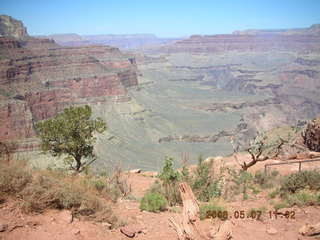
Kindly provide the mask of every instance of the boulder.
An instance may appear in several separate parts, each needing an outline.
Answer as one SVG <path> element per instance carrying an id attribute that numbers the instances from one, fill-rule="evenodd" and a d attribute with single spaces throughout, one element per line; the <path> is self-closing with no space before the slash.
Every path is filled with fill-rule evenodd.
<path id="1" fill-rule="evenodd" d="M 313 225 L 309 224 L 306 224 L 302 226 L 299 230 L 299 233 L 304 236 L 311 236 L 320 235 L 320 222 L 318 223 Z"/>
<path id="2" fill-rule="evenodd" d="M 319 118 L 313 119 L 307 126 L 303 138 L 304 136 L 304 143 L 311 151 L 320 152 L 320 116 Z"/>
<path id="3" fill-rule="evenodd" d="M 0 232 L 3 232 L 7 230 L 8 228 L 8 224 L 2 223 L 0 223 Z"/>
<path id="4" fill-rule="evenodd" d="M 141 173 L 141 169 L 133 169 L 129 171 L 129 173 L 136 174 Z"/>

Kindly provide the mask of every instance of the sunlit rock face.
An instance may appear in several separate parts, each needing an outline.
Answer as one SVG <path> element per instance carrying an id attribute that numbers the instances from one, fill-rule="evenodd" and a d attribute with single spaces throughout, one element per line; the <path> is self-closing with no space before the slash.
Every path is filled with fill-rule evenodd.
<path id="1" fill-rule="evenodd" d="M 320 50 L 320 24 L 314 24 L 310 28 L 300 29 L 276 30 L 256 30 L 236 31 L 232 34 L 214 35 L 194 35 L 185 40 L 179 41 L 172 45 L 168 46 L 162 48 L 162 51 L 173 52 L 209 53 L 232 51 L 250 51 L 254 52 L 259 51 L 270 51 L 274 50 L 303 52 L 318 51 Z"/>
<path id="2" fill-rule="evenodd" d="M 8 17 L 1 16 L 1 28 L 0 49 L 0 141 L 18 141 L 35 137 L 34 124 L 38 121 L 52 117 L 67 106 L 77 104 L 87 104 L 105 101 L 107 97 L 120 96 L 127 96 L 127 89 L 138 84 L 137 80 L 135 59 L 120 52 L 117 48 L 106 46 L 68 47 L 61 47 L 51 39 L 21 38 L 27 35 L 26 30 L 20 22 Z"/>
<path id="3" fill-rule="evenodd" d="M 19 39 L 23 38 L 28 36 L 27 31 L 28 30 L 24 27 L 22 22 L 15 19 L 9 16 L 5 15 L 0 15 L 0 35 L 5 36 L 10 36 Z"/>

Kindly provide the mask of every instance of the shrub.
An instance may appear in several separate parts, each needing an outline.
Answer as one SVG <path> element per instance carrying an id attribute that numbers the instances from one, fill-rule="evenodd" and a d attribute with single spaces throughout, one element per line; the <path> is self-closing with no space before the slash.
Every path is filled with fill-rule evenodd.
<path id="1" fill-rule="evenodd" d="M 26 162 L 24 161 L 11 161 L 10 164 L 2 163 L 0 165 L 0 192 L 5 193 L 12 194 L 16 194 L 23 190 L 27 185 L 29 183 L 32 181 L 32 177 L 28 169 L 27 170 Z"/>
<path id="2" fill-rule="evenodd" d="M 51 208 L 56 209 L 71 209 L 75 215 L 81 215 L 94 220 L 105 219 L 115 227 L 119 224 L 117 217 L 113 213 L 107 202 L 103 201 L 99 192 L 102 187 L 100 180 L 103 182 L 101 178 L 97 178 L 93 176 L 68 176 L 65 172 L 53 170 L 31 171 L 28 167 L 26 162 L 16 161 L 11 161 L 10 164 L 1 164 L 0 169 L 0 197 L 4 194 L 10 194 L 23 200 L 20 205 L 23 211 L 28 213 L 33 212 L 42 212 L 47 209 Z M 102 215 L 108 213 L 105 217 Z"/>
<path id="3" fill-rule="evenodd" d="M 274 199 L 279 193 L 279 189 L 276 189 L 274 190 L 268 194 L 268 196 L 270 199 Z"/>
<path id="4" fill-rule="evenodd" d="M 26 187 L 21 193 L 22 197 L 24 201 L 23 206 L 23 210 L 26 212 L 41 212 L 46 209 L 49 208 L 63 209 L 80 208 L 81 204 L 84 199 L 83 193 L 74 186 L 67 184 L 63 184 L 60 179 L 56 179 L 51 176 L 44 175 L 40 175 L 35 178 L 33 182 Z"/>
<path id="5" fill-rule="evenodd" d="M 311 190 L 320 190 L 320 172 L 316 171 L 317 170 L 313 170 L 311 171 L 303 171 L 291 174 L 285 177 L 281 185 L 281 190 L 282 194 L 289 193 L 294 193 L 300 190 L 302 190 L 308 187 Z"/>
<path id="6" fill-rule="evenodd" d="M 89 176 L 84 180 L 89 182 L 87 183 L 96 190 L 103 196 L 108 199 L 109 199 L 114 202 L 115 202 L 121 197 L 125 198 L 129 196 L 131 192 L 131 185 L 127 182 L 128 179 L 121 169 L 120 166 L 116 166 L 111 176 L 107 178 L 108 174 L 106 172 L 101 174 L 101 173 L 96 176 Z"/>
<path id="7" fill-rule="evenodd" d="M 226 215 L 224 214 L 225 210 L 225 207 L 217 201 L 211 201 L 211 202 L 206 204 L 200 205 L 200 219 L 202 220 L 206 218 L 219 218 L 223 220 L 225 220 Z"/>
<path id="8" fill-rule="evenodd" d="M 302 207 L 300 206 L 305 206 L 314 205 L 318 203 L 317 195 L 312 192 L 308 190 L 301 190 L 297 192 L 296 193 L 287 195 L 286 199 L 289 205 L 292 206 L 296 205 Z"/>
<path id="9" fill-rule="evenodd" d="M 198 163 L 196 171 L 191 186 L 193 191 L 197 198 L 201 201 L 207 202 L 212 198 L 221 196 L 222 190 L 222 185 L 220 179 L 214 179 L 214 178 L 211 174 L 212 163 L 210 162 L 204 162 L 202 157 L 200 156 L 198 160 Z"/>
<path id="10" fill-rule="evenodd" d="M 161 173 L 160 173 L 159 177 L 162 181 L 162 184 L 164 195 L 168 202 L 170 206 L 174 206 L 174 205 L 182 203 L 181 197 L 179 192 L 178 185 L 181 178 L 181 176 L 179 172 L 174 169 L 173 164 L 173 158 L 167 157 L 166 157 L 164 166 Z"/>
<path id="11" fill-rule="evenodd" d="M 289 204 L 285 201 L 281 202 L 279 202 L 274 204 L 274 209 L 277 210 L 284 208 L 290 207 L 289 206 Z"/>
<path id="12" fill-rule="evenodd" d="M 163 211 L 166 209 L 167 203 L 166 199 L 160 194 L 156 193 L 148 193 L 141 199 L 140 204 L 140 208 L 141 210 L 145 210 L 151 212 L 156 212 Z"/>
<path id="13" fill-rule="evenodd" d="M 272 188 L 274 185 L 275 180 L 278 175 L 278 171 L 274 171 L 270 173 L 272 174 L 261 172 L 262 171 L 257 171 L 254 176 L 254 180 L 253 178 L 254 183 L 259 185 L 260 187 L 264 189 L 268 188 Z"/>
<path id="14" fill-rule="evenodd" d="M 248 193 L 250 192 L 248 191 L 254 189 L 253 182 L 253 178 L 252 174 L 246 171 L 238 171 L 231 169 L 229 169 L 229 173 L 231 176 L 231 180 L 234 184 L 231 188 L 231 189 L 235 195 L 240 194 L 241 192 L 243 200 L 247 200 L 249 197 Z"/>
<path id="15" fill-rule="evenodd" d="M 274 177 L 278 176 L 279 175 L 279 171 L 275 170 L 274 169 L 271 173 L 271 176 Z"/>

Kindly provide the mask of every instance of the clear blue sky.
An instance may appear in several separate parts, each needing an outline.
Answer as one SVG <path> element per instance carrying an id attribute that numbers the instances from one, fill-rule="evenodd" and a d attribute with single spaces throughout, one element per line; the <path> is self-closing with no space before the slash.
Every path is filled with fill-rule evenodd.
<path id="1" fill-rule="evenodd" d="M 85 0 L 0 0 L 0 14 L 6 14 L 23 21 L 28 30 L 29 34 L 34 35 L 58 33 L 101 34 L 153 33 L 161 37 L 187 36 L 194 34 L 213 34 L 230 33 L 235 30 L 251 29 L 255 28 L 262 29 L 307 27 L 315 23 L 320 23 L 320 0 L 202 0 Z"/>

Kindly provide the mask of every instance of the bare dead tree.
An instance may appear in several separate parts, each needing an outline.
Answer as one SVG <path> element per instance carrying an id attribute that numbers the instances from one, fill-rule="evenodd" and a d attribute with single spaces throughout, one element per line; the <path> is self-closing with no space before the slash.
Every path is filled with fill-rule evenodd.
<path id="1" fill-rule="evenodd" d="M 286 141 L 280 137 L 278 141 L 274 144 L 273 145 L 267 144 L 267 136 L 265 135 L 257 134 L 257 135 L 254 140 L 249 143 L 249 147 L 245 148 L 245 151 L 249 153 L 251 157 L 251 161 L 247 162 L 240 162 L 237 156 L 238 151 L 239 153 L 240 145 L 235 146 L 235 145 L 232 140 L 231 142 L 234 152 L 234 157 L 236 161 L 241 167 L 243 171 L 247 171 L 247 170 L 258 162 L 267 161 L 265 160 L 276 158 L 280 153 L 283 146 L 287 141 Z M 268 149 L 272 149 L 269 152 Z"/>
<path id="2" fill-rule="evenodd" d="M 243 162 L 243 164 L 241 166 L 244 171 L 245 171 L 250 167 L 254 165 L 258 162 L 266 161 L 266 160 L 275 158 L 276 157 L 279 155 L 282 147 L 285 142 L 281 137 L 280 140 L 276 145 L 275 148 L 275 152 L 270 155 L 268 155 L 264 156 L 263 154 L 266 146 L 264 141 L 262 140 L 258 141 L 257 144 L 257 149 L 255 150 L 256 149 L 252 146 L 248 146 L 250 147 L 245 150 L 251 155 L 251 160 L 249 163 Z"/>
<path id="3" fill-rule="evenodd" d="M 128 180 L 130 176 L 123 173 L 122 168 L 120 162 L 118 162 L 115 167 L 114 170 L 113 174 L 109 180 L 108 181 L 109 184 L 114 184 L 119 189 L 121 193 L 121 197 L 124 198 L 128 196 L 132 191 L 132 189 L 131 185 Z"/>
<path id="4" fill-rule="evenodd" d="M 199 205 L 190 187 L 187 183 L 183 182 L 179 184 L 179 190 L 183 203 L 183 210 L 182 215 L 177 219 L 173 217 L 169 219 L 169 223 L 172 228 L 176 231 L 179 240 L 195 240 L 208 239 L 199 226 L 200 221 L 199 214 Z"/>

